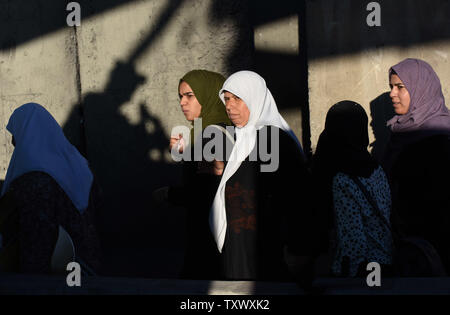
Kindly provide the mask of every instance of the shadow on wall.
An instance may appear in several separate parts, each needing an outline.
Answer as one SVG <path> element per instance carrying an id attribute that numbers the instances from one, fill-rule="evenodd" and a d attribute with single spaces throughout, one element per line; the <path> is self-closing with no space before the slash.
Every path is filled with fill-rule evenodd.
<path id="1" fill-rule="evenodd" d="M 377 0 L 381 8 L 381 27 L 368 27 L 367 18 L 371 12 L 367 10 L 367 5 L 373 1 L 350 0 L 333 1 L 327 0 L 307 0 L 309 47 L 308 56 L 310 60 L 360 52 L 387 46 L 406 47 L 439 40 L 445 40 L 450 38 L 450 0 L 433 0 L 429 1 L 415 0 Z"/>
<path id="2" fill-rule="evenodd" d="M 230 43 L 223 43 L 225 49 L 227 50 L 225 76 L 226 77 L 237 71 L 244 70 L 253 70 L 254 66 L 254 52 L 253 31 L 250 19 L 249 20 L 250 10 L 248 0 L 224 0 L 220 1 L 212 1 L 212 5 L 209 14 L 209 22 L 212 24 L 220 24 L 225 21 L 230 20 L 234 22 L 237 33 L 234 37 L 233 47 L 229 47 Z"/>
<path id="3" fill-rule="evenodd" d="M 382 94 L 373 100 L 370 104 L 370 112 L 372 120 L 370 124 L 372 128 L 375 140 L 369 145 L 372 149 L 372 155 L 380 162 L 383 157 L 385 150 L 391 134 L 390 129 L 386 125 L 387 121 L 391 119 L 395 114 L 389 92 L 387 92 Z"/>
<path id="4" fill-rule="evenodd" d="M 145 104 L 140 104 L 140 121 L 135 125 L 130 124 L 120 111 L 121 107 L 129 100 L 137 87 L 144 82 L 144 78 L 135 72 L 133 67 L 128 64 L 117 63 L 104 93 L 95 93 L 86 95 L 82 104 L 86 142 L 86 147 L 82 148 L 82 132 L 73 133 L 79 127 L 79 110 L 77 105 L 63 129 L 67 134 L 78 135 L 78 139 L 68 136 L 87 155 L 90 165 L 104 192 L 104 202 L 103 213 L 99 214 L 101 221 L 100 229 L 102 242 L 106 251 L 105 269 L 115 274 L 130 275 L 148 275 L 145 271 L 158 270 L 153 264 L 165 257 L 153 257 L 157 251 L 151 248 L 165 246 L 170 247 L 171 238 L 177 234 L 168 232 L 161 234 L 161 224 L 171 224 L 175 230 L 182 231 L 184 226 L 172 221 L 169 209 L 156 209 L 151 203 L 151 192 L 159 186 L 173 184 L 173 180 L 179 177 L 179 169 L 177 165 L 167 163 L 164 159 L 169 140 L 165 135 L 159 120 L 148 112 Z M 139 259 L 130 257 L 132 250 L 139 249 Z M 134 263 L 147 262 L 145 269 L 138 268 Z M 122 261 L 122 266 L 114 267 L 117 261 Z M 123 260 L 127 257 L 128 261 L 125 265 Z"/>
<path id="5" fill-rule="evenodd" d="M 151 199 L 151 194 L 154 189 L 167 185 L 178 184 L 181 176 L 180 166 L 167 161 L 169 139 L 165 134 L 160 121 L 146 109 L 161 104 L 139 104 L 140 121 L 136 124 L 131 124 L 121 112 L 121 107 L 130 100 L 137 88 L 145 82 L 146 78 L 136 72 L 135 60 L 144 53 L 165 27 L 173 14 L 184 0 L 169 1 L 155 26 L 133 51 L 126 62 L 117 62 L 109 77 L 107 85 L 103 93 L 92 93 L 85 96 L 81 104 L 76 104 L 64 127 L 64 131 L 70 140 L 86 156 L 103 191 L 104 207 L 99 215 L 101 223 L 99 229 L 105 253 L 103 274 L 117 276 L 167 278 L 177 277 L 183 260 L 184 230 L 185 214 L 183 209 L 154 205 Z M 92 5 L 91 10 L 100 10 L 104 1 L 97 1 Z"/>

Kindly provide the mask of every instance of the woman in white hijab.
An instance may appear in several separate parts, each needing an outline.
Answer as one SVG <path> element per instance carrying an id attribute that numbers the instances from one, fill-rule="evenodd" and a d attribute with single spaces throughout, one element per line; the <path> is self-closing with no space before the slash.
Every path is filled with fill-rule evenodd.
<path id="1" fill-rule="evenodd" d="M 232 280 L 291 280 L 284 258 L 284 248 L 297 256 L 310 256 L 312 253 L 306 241 L 309 233 L 311 210 L 308 190 L 310 177 L 299 141 L 287 123 L 279 113 L 275 102 L 263 78 L 251 71 L 240 71 L 230 76 L 225 82 L 219 94 L 226 108 L 228 115 L 234 126 L 236 142 L 224 169 L 222 178 L 213 203 L 210 216 L 210 224 L 222 261 L 222 278 Z"/>
<path id="2" fill-rule="evenodd" d="M 14 201 L 19 220 L 18 236 L 19 240 L 19 271 L 34 273 L 50 273 L 50 259 L 53 252 L 58 234 L 58 226 L 61 225 L 70 235 L 74 243 L 76 254 L 95 269 L 99 267 L 99 243 L 94 223 L 94 202 L 95 193 L 90 192 L 94 190 L 93 175 L 86 161 L 76 149 L 67 140 L 58 124 L 47 110 L 39 104 L 29 103 L 21 106 L 14 111 L 8 122 L 7 129 L 13 135 L 12 142 L 15 147 L 1 192 L 2 198 L 9 194 Z"/>

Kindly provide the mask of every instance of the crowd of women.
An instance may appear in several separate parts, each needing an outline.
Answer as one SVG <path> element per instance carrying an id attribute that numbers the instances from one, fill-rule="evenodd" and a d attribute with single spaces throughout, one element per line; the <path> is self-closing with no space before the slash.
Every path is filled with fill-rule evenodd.
<path id="1" fill-rule="evenodd" d="M 185 207 L 187 211 L 187 245 L 181 278 L 198 279 L 296 281 L 305 283 L 320 274 L 349 277 L 365 276 L 367 262 L 377 262 L 386 270 L 393 270 L 395 246 L 392 234 L 397 231 L 426 240 L 438 253 L 446 270 L 450 272 L 450 114 L 445 103 L 439 78 L 428 63 L 417 59 L 407 59 L 389 69 L 390 98 L 396 115 L 386 123 L 392 133 L 384 159 L 378 162 L 369 152 L 368 117 L 363 107 L 352 101 L 341 101 L 330 108 L 314 154 L 309 161 L 293 131 L 279 112 L 276 103 L 263 78 L 253 71 L 238 71 L 226 79 L 220 74 L 205 70 L 192 70 L 180 79 L 178 87 L 181 109 L 186 119 L 192 123 L 201 118 L 204 126 L 216 128 L 223 137 L 224 145 L 231 145 L 232 149 L 227 156 L 216 156 L 213 161 L 189 159 L 183 162 L 183 182 L 182 186 L 164 187 L 153 192 L 152 197 Z M 58 227 L 64 228 L 71 237 L 78 257 L 101 275 L 101 251 L 97 233 L 99 200 L 98 187 L 87 161 L 65 137 L 60 127 L 48 111 L 38 104 L 28 103 L 17 108 L 10 118 L 7 127 L 15 147 L 1 192 L 0 209 L 0 266 L 14 266 L 16 271 L 32 273 L 51 273 L 51 259 L 58 237 Z M 169 149 L 193 154 L 193 143 L 206 144 L 210 138 L 192 133 L 173 135 L 169 144 Z M 278 167 L 275 171 L 260 171 L 267 161 L 255 151 L 262 143 L 272 150 L 277 149 Z M 326 257 L 323 271 L 319 271 L 320 257 Z"/>

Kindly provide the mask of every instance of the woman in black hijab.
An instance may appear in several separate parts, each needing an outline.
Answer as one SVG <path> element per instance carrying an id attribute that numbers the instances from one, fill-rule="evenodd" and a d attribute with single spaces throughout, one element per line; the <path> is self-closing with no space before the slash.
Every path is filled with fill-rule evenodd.
<path id="1" fill-rule="evenodd" d="M 326 118 L 325 128 L 320 136 L 313 160 L 313 173 L 315 182 L 316 198 L 318 204 L 317 217 L 319 227 L 319 251 L 328 251 L 331 231 L 331 239 L 335 238 L 336 244 L 331 257 L 333 261 L 331 267 L 333 274 L 344 276 L 359 276 L 366 268 L 367 262 L 377 262 L 384 265 L 390 265 L 392 261 L 392 242 L 389 229 L 381 217 L 379 212 L 389 223 L 391 203 L 389 184 L 383 170 L 372 157 L 367 149 L 369 143 L 368 132 L 368 117 L 361 105 L 351 101 L 342 101 L 331 107 Z M 377 203 L 378 209 L 374 209 L 355 179 L 360 181 L 368 192 L 371 198 Z"/>

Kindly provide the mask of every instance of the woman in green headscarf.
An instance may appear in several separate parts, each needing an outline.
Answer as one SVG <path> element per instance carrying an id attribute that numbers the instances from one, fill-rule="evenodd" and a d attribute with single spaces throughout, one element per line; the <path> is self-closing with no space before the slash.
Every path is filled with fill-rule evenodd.
<path id="1" fill-rule="evenodd" d="M 185 75 L 180 80 L 178 90 L 179 88 L 180 106 L 186 118 L 193 126 L 196 119 L 201 118 L 203 129 L 211 125 L 223 125 L 221 126 L 232 125 L 227 115 L 225 108 L 218 95 L 218 94 L 224 83 L 225 79 L 221 74 L 205 70 L 192 70 Z M 171 138 L 170 149 L 175 144 L 179 143 L 183 135 L 178 135 Z M 190 143 L 194 144 L 194 129 L 192 129 L 190 136 Z M 181 143 L 181 150 L 183 150 L 183 146 Z"/>
<path id="2" fill-rule="evenodd" d="M 189 161 L 183 161 L 183 185 L 166 189 L 168 201 L 174 205 L 184 206 L 187 210 L 187 245 L 181 277 L 192 279 L 217 279 L 219 268 L 219 255 L 212 235 L 209 228 L 209 212 L 220 180 L 223 167 L 223 163 L 200 161 L 195 161 L 192 157 Z M 232 125 L 226 113 L 225 107 L 219 97 L 219 92 L 223 85 L 225 79 L 221 74 L 205 70 L 194 70 L 189 72 L 180 79 L 178 88 L 181 109 L 186 118 L 193 126 L 195 120 L 201 118 L 203 129 L 212 125 L 218 125 L 224 128 L 228 125 Z M 187 150 L 181 135 L 171 137 L 170 148 L 176 144 L 180 151 Z M 197 134 L 194 140 L 194 127 L 190 135 L 190 146 L 199 139 Z M 224 133 L 224 144 L 229 145 L 227 138 Z M 202 138 L 203 145 L 210 139 Z M 156 198 L 161 200 L 161 190 Z"/>

